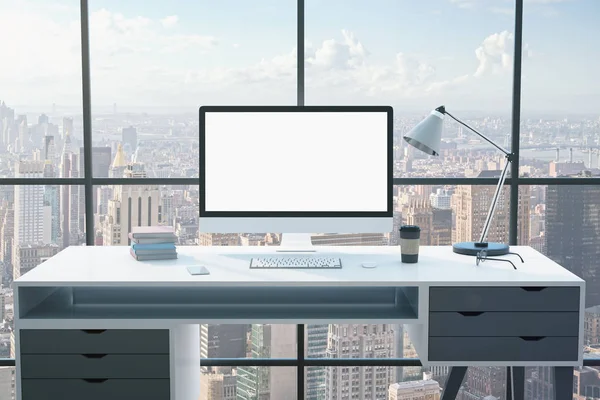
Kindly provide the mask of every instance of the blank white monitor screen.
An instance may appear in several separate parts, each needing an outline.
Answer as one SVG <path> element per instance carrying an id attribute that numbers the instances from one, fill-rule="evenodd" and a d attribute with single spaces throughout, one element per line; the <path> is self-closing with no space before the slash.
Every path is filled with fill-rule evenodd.
<path id="1" fill-rule="evenodd" d="M 206 112 L 204 126 L 205 144 L 205 212 L 211 212 L 344 212 L 388 212 L 388 116 L 386 112 L 245 112 Z"/>

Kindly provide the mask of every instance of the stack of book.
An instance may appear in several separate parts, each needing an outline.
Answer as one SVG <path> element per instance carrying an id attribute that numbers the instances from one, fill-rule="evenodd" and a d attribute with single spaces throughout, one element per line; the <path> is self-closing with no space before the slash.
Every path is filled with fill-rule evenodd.
<path id="1" fill-rule="evenodd" d="M 177 259 L 176 245 L 175 245 L 177 238 L 172 227 L 164 226 L 149 226 L 147 227 L 133 227 L 129 236 L 131 243 L 130 253 L 138 261 Z"/>

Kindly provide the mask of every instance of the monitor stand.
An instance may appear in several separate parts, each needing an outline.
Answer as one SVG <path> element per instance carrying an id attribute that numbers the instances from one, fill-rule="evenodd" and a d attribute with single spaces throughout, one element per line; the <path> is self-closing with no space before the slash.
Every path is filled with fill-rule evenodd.
<path id="1" fill-rule="evenodd" d="M 282 236 L 280 245 L 275 252 L 304 253 L 314 253 L 318 251 L 313 245 L 311 239 L 311 234 L 307 233 L 283 233 Z"/>

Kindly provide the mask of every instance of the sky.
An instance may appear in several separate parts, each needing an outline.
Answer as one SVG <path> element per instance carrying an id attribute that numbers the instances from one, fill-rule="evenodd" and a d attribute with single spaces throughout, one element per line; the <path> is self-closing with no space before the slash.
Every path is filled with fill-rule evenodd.
<path id="1" fill-rule="evenodd" d="M 386 104 L 409 111 L 428 110 L 442 104 L 451 109 L 501 113 L 511 112 L 514 31 L 514 5 L 512 0 L 306 0 L 305 50 L 306 104 L 333 105 Z M 97 111 L 117 103 L 117 110 L 171 108 L 192 111 L 207 104 L 296 104 L 296 0 L 169 0 L 89 0 L 92 107 Z M 522 105 L 524 110 L 569 113 L 600 113 L 600 81 L 594 73 L 600 65 L 600 46 L 596 43 L 600 28 L 600 0 L 525 0 Z M 78 0 L 0 0 L 0 99 L 12 106 L 81 106 L 81 50 Z"/>

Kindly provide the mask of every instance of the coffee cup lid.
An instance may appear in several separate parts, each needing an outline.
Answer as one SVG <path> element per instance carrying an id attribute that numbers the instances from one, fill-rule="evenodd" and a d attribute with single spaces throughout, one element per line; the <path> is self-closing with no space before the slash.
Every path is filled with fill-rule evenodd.
<path id="1" fill-rule="evenodd" d="M 400 231 L 411 232 L 420 232 L 420 228 L 418 226 L 412 225 L 404 225 L 400 227 Z"/>

